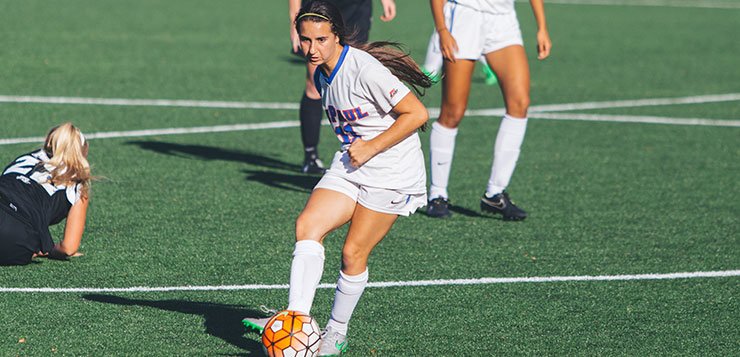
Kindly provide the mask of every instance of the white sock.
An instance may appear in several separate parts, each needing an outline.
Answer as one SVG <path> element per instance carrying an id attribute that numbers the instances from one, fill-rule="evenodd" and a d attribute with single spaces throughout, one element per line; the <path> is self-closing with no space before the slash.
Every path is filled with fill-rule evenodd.
<path id="1" fill-rule="evenodd" d="M 334 302 L 332 308 L 331 317 L 327 325 L 346 336 L 348 328 L 348 323 L 355 308 L 367 284 L 369 275 L 367 268 L 361 274 L 353 276 L 347 275 L 340 271 L 336 289 Z"/>
<path id="2" fill-rule="evenodd" d="M 454 151 L 456 137 L 458 128 L 447 128 L 435 121 L 432 125 L 432 130 L 430 136 L 430 148 L 431 184 L 429 198 L 430 200 L 439 197 L 448 198 L 447 189 Z"/>
<path id="3" fill-rule="evenodd" d="M 310 312 L 316 290 L 322 276 L 324 265 L 324 248 L 319 242 L 311 240 L 303 240 L 296 242 L 292 260 L 289 293 L 289 304 L 287 309 L 310 314 Z"/>
<path id="4" fill-rule="evenodd" d="M 507 114 L 502 119 L 495 143 L 493 163 L 489 180 L 486 192 L 486 196 L 491 197 L 496 194 L 501 193 L 508 185 L 515 168 L 520 153 L 520 149 L 525 135 L 527 123 L 527 118 L 520 119 L 512 117 Z"/>

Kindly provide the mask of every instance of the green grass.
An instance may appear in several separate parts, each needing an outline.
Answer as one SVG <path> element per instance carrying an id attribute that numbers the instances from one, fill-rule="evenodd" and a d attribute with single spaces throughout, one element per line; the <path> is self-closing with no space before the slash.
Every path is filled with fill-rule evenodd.
<path id="1" fill-rule="evenodd" d="M 478 215 L 478 199 L 487 181 L 498 117 L 468 117 L 461 125 L 449 189 L 456 212 L 450 220 L 433 220 L 420 213 L 400 220 L 370 258 L 372 282 L 501 277 L 644 274 L 739 269 L 740 258 L 740 130 L 726 127 L 582 122 L 532 119 L 510 190 L 515 201 L 532 214 L 524 223 L 509 223 Z M 95 183 L 81 257 L 65 262 L 42 260 L 29 266 L 0 268 L 0 287 L 107 287 L 268 284 L 287 284 L 293 241 L 294 222 L 317 179 L 297 173 L 302 157 L 298 128 L 91 140 L 90 160 L 101 180 Z M 0 52 L 0 95 L 297 102 L 302 88 L 304 67 L 288 55 L 286 7 L 282 2 L 223 1 L 75 1 L 60 3 L 33 1 L 0 4 L 4 45 Z M 737 277 L 659 281 L 534 283 L 368 289 L 352 318 L 351 356 L 627 355 L 736 355 L 740 347 Z M 739 10 L 645 7 L 547 5 L 554 57 L 539 63 L 533 55 L 534 26 L 528 4 L 517 5 L 531 61 L 533 105 L 737 93 L 740 73 L 735 64 L 740 45 L 732 36 Z M 261 355 L 258 336 L 244 333 L 240 318 L 257 315 L 259 305 L 286 307 L 286 289 L 200 292 L 101 293 L 0 293 L 0 355 L 42 356 L 53 355 Z M 296 111 L 0 103 L 0 138 L 42 136 L 50 126 L 71 119 L 87 133 L 297 120 Z M 425 1 L 399 1 L 398 18 L 389 24 L 374 20 L 372 38 L 403 41 L 416 59 L 422 59 L 432 27 Z M 700 104 L 588 110 L 577 113 L 739 120 L 738 101 Z M 491 108 L 503 105 L 497 88 L 484 85 L 477 71 L 469 107 Z M 335 282 L 344 228 L 326 239 L 327 258 L 323 283 Z M 328 318 L 333 290 L 319 289 L 313 312 L 322 323 Z M 37 144 L 0 145 L 0 163 L 36 148 Z M 323 130 L 320 151 L 326 162 L 338 144 L 328 129 Z M 433 87 L 423 101 L 430 107 L 439 107 L 440 87 Z M 421 136 L 427 153 L 428 132 Z M 59 238 L 63 227 L 52 229 Z"/>

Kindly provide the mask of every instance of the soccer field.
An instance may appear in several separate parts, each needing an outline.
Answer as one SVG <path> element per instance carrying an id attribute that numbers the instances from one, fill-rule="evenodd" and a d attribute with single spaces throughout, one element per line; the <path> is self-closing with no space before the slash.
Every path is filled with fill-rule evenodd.
<path id="1" fill-rule="evenodd" d="M 370 259 L 370 282 L 350 325 L 350 356 L 653 355 L 738 355 L 740 348 L 740 55 L 740 1 L 554 0 L 545 4 L 554 50 L 545 62 L 536 61 L 534 20 L 527 2 L 516 2 L 532 72 L 532 105 L 526 139 L 509 191 L 531 217 L 520 223 L 479 215 L 478 202 L 489 176 L 493 143 L 504 106 L 498 88 L 487 86 L 480 71 L 475 71 L 468 115 L 460 127 L 449 189 L 454 217 L 437 221 L 420 212 L 398 221 Z M 0 34 L 0 165 L 36 148 L 50 126 L 72 120 L 91 139 L 90 160 L 96 175 L 81 256 L 66 262 L 42 259 L 25 267 L 0 267 L 0 356 L 95 356 L 118 355 L 209 356 L 262 356 L 258 335 L 245 332 L 240 319 L 260 315 L 260 305 L 285 309 L 295 221 L 318 178 L 298 173 L 303 156 L 297 119 L 305 66 L 289 53 L 287 1 L 68 0 L 63 2 L 30 0 L 0 2 Z M 403 42 L 416 61 L 422 61 L 433 26 L 427 0 L 398 0 L 398 17 L 388 24 L 374 19 L 371 39 Z M 345 227 L 326 238 L 326 267 L 311 313 L 323 324 L 329 316 Z M 326 127 L 320 141 L 321 158 L 328 163 L 339 142 Z M 430 88 L 423 100 L 433 114 L 440 105 L 440 85 Z M 428 133 L 421 134 L 427 155 Z M 51 231 L 60 238 L 63 226 Z"/>

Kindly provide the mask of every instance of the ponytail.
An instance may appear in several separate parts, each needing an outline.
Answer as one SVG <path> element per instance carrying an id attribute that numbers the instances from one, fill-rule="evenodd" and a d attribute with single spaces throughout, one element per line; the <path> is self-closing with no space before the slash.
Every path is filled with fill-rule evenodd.
<path id="1" fill-rule="evenodd" d="M 366 44 L 359 44 L 353 46 L 370 54 L 390 70 L 393 75 L 410 85 L 419 96 L 423 96 L 425 93 L 423 89 L 431 87 L 434 83 L 427 75 L 423 73 L 416 62 L 412 59 L 408 53 L 404 52 L 402 46 L 397 42 L 379 41 Z"/>
<path id="2" fill-rule="evenodd" d="M 90 183 L 92 179 L 89 162 L 86 157 L 87 156 L 88 144 L 79 129 L 70 123 L 65 123 L 51 129 L 47 135 L 44 146 L 44 150 L 49 158 L 49 160 L 40 164 L 44 165 L 48 165 L 52 167 L 50 174 L 51 175 L 50 182 L 55 185 L 61 185 L 69 187 L 79 184 L 81 197 L 88 198 Z"/>

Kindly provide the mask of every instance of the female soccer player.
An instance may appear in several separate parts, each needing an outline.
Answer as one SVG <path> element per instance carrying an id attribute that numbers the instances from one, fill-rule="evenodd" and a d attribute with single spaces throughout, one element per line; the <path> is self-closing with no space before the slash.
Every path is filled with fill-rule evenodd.
<path id="1" fill-rule="evenodd" d="M 69 122 L 52 129 L 48 134 L 42 149 L 20 156 L 5 169 L 0 177 L 0 265 L 24 265 L 30 263 L 33 256 L 47 256 L 51 258 L 62 259 L 75 255 L 80 245 L 85 223 L 89 199 L 89 190 L 91 178 L 90 167 L 87 159 L 88 145 L 82 133 Z M 55 246 L 48 227 L 58 223 L 66 218 L 66 223 L 63 240 Z"/>
<path id="2" fill-rule="evenodd" d="M 298 14 L 295 24 L 300 37 L 301 47 L 309 62 L 318 67 L 314 79 L 329 119 L 341 144 L 341 150 L 336 153 L 330 167 L 316 186 L 296 223 L 296 241 L 291 270 L 288 310 L 310 313 L 315 291 L 323 273 L 324 261 L 323 239 L 332 231 L 351 221 L 342 251 L 342 264 L 330 319 L 322 338 L 319 355 L 323 356 L 339 354 L 346 349 L 348 323 L 368 281 L 367 263 L 371 251 L 389 231 L 399 215 L 407 216 L 426 203 L 424 159 L 417 131 L 428 119 L 426 108 L 400 80 L 408 83 L 416 90 L 417 86 L 428 88 L 432 83 L 406 54 L 386 47 L 387 43 L 373 43 L 354 47 L 338 9 L 326 1 L 314 1 L 305 5 Z M 258 329 L 262 328 L 266 320 L 252 319 L 244 322 Z"/>
<path id="3" fill-rule="evenodd" d="M 431 184 L 427 214 L 432 217 L 450 217 L 447 187 L 458 126 L 466 110 L 472 74 L 476 59 L 483 55 L 497 76 L 505 103 L 506 113 L 501 122 L 494 147 L 494 159 L 488 184 L 480 204 L 483 211 L 502 215 L 504 220 L 524 220 L 527 216 L 526 212 L 513 204 L 505 190 L 514 171 L 527 126 L 527 111 L 529 104 L 530 77 L 528 64 L 516 15 L 513 0 L 446 0 L 430 0 L 441 51 L 445 59 L 443 83 L 443 98 L 439 119 L 433 124 L 430 137 L 431 161 Z M 550 54 L 551 42 L 546 24 L 543 0 L 529 0 L 538 26 L 537 39 L 538 58 L 543 61 Z"/>
<path id="4" fill-rule="evenodd" d="M 301 136 L 304 147 L 304 162 L 302 168 L 302 173 L 322 173 L 326 170 L 320 159 L 317 151 L 320 129 L 323 113 L 320 96 L 312 80 L 317 67 L 307 60 L 306 65 L 306 79 L 305 89 L 300 102 L 299 115 L 301 130 Z M 352 24 L 352 27 L 348 26 L 348 31 L 357 31 L 353 36 L 354 43 L 363 44 L 368 41 L 371 24 L 372 8 L 372 0 L 331 0 L 339 8 L 346 24 Z M 307 0 L 289 0 L 289 9 L 291 40 L 293 53 L 300 54 L 300 40 L 294 22 L 301 6 L 301 3 L 306 4 Z M 396 15 L 395 0 L 381 0 L 383 15 L 379 18 L 385 22 L 391 21 Z"/>

